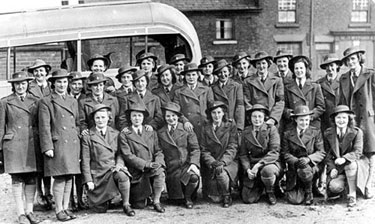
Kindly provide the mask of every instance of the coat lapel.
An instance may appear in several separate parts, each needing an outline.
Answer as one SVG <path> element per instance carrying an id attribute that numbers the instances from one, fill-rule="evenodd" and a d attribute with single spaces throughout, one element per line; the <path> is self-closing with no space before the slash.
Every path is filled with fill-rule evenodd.
<path id="1" fill-rule="evenodd" d="M 159 138 L 163 140 L 169 144 L 173 146 L 177 146 L 175 142 L 172 137 L 172 135 L 171 137 L 168 131 L 168 126 L 166 125 L 158 132 L 160 133 Z"/>
<path id="2" fill-rule="evenodd" d="M 228 83 L 223 87 L 225 88 L 221 88 L 220 85 L 220 83 L 218 82 L 216 83 L 212 86 L 213 92 L 219 96 L 220 96 L 221 99 L 227 103 L 228 103 L 228 98 L 226 92 L 227 87 L 230 84 Z"/>
<path id="3" fill-rule="evenodd" d="M 304 142 L 304 140 L 305 142 L 307 137 L 305 135 L 307 134 L 305 133 L 301 140 L 298 135 L 297 130 L 296 128 L 293 128 L 291 134 L 290 140 L 301 147 L 305 149 L 306 148 Z"/>
<path id="4" fill-rule="evenodd" d="M 349 90 L 350 88 L 351 83 L 350 80 L 349 74 L 351 73 L 348 72 L 346 73 L 344 73 L 341 77 L 340 81 L 341 85 L 341 88 L 344 90 Z M 341 91 L 343 94 L 346 101 L 346 102 L 350 103 L 349 100 L 350 99 L 349 92 L 351 91 Z"/>
<path id="5" fill-rule="evenodd" d="M 335 128 L 331 128 L 329 132 L 327 134 L 327 138 L 331 146 L 331 148 L 338 159 L 340 157 L 340 153 L 338 140 L 336 130 Z"/>
<path id="6" fill-rule="evenodd" d="M 347 128 L 347 130 L 344 136 L 343 141 L 341 145 L 342 149 L 341 147 L 342 151 L 341 149 L 341 154 L 344 155 L 345 153 L 351 145 L 351 143 L 355 137 L 356 135 L 355 131 L 351 128 Z"/>
<path id="7" fill-rule="evenodd" d="M 323 82 L 318 83 L 320 84 L 322 89 L 323 89 L 330 94 L 334 96 L 335 96 L 334 88 L 335 90 L 338 86 L 337 82 L 333 81 L 332 85 L 330 85 L 326 77 L 324 77 L 322 81 Z M 334 87 L 337 86 L 336 88 Z"/>
<path id="8" fill-rule="evenodd" d="M 8 99 L 8 103 L 25 111 L 28 113 L 30 113 L 29 106 L 33 103 L 35 103 L 32 101 L 27 99 L 27 95 L 24 102 L 22 102 L 16 94 L 11 94 L 13 95 L 9 98 Z"/>
<path id="9" fill-rule="evenodd" d="M 71 107 L 73 105 L 71 105 L 74 100 L 73 101 L 69 100 L 71 97 L 67 95 L 66 96 L 65 100 L 62 99 L 61 96 L 56 93 L 53 93 L 52 96 L 52 101 L 72 114 L 74 114 L 74 113 Z"/>
<path id="10" fill-rule="evenodd" d="M 90 129 L 90 135 L 91 141 L 95 142 L 103 146 L 111 151 L 113 151 L 113 150 L 110 145 L 101 134 L 97 131 L 95 127 L 94 127 Z M 107 133 L 105 134 L 110 134 L 109 128 L 107 128 Z M 113 138 L 113 136 L 110 136 L 110 139 Z M 113 139 L 112 140 L 113 142 Z"/>
<path id="11" fill-rule="evenodd" d="M 276 78 L 272 73 L 268 73 L 268 76 L 265 82 L 264 83 L 264 87 L 266 92 L 268 93 L 268 92 L 275 84 Z"/>
<path id="12" fill-rule="evenodd" d="M 253 86 L 255 88 L 267 95 L 268 95 L 268 92 L 267 92 L 265 87 L 261 81 L 260 80 L 259 76 L 256 74 L 257 75 L 253 75 L 249 78 L 250 80 L 249 84 Z M 267 82 L 269 78 L 267 78 L 265 82 Z"/>
<path id="13" fill-rule="evenodd" d="M 207 132 L 209 138 L 213 140 L 215 142 L 221 145 L 221 143 L 216 134 L 214 130 L 213 129 L 213 125 L 211 124 L 207 126 L 208 130 L 208 134 Z M 219 129 L 222 128 L 221 126 Z M 218 129 L 217 131 L 219 131 Z"/>
<path id="14" fill-rule="evenodd" d="M 309 92 L 313 90 L 313 86 L 310 80 L 306 80 L 305 84 L 302 89 L 303 94 L 305 97 L 308 93 Z"/>
<path id="15" fill-rule="evenodd" d="M 149 149 L 149 148 L 147 144 L 142 137 L 143 136 L 139 136 L 131 127 L 129 130 L 130 131 L 126 133 L 129 140 L 136 142 L 142 145 L 148 149 Z M 142 130 L 143 131 L 142 135 L 146 135 L 145 127 L 143 127 Z"/>
<path id="16" fill-rule="evenodd" d="M 363 67 L 362 68 L 361 72 L 356 83 L 353 91 L 353 96 L 356 91 L 357 91 L 364 85 L 371 75 L 371 73 L 367 71 L 367 69 Z"/>
<path id="17" fill-rule="evenodd" d="M 152 101 L 154 100 L 152 93 L 148 90 L 146 90 L 146 92 L 144 96 L 143 100 L 145 104 L 146 105 Z M 163 92 L 165 92 L 164 89 Z"/>
<path id="18" fill-rule="evenodd" d="M 180 95 L 183 95 L 196 101 L 199 103 L 199 99 L 195 93 L 186 85 L 182 87 L 180 88 L 182 88 L 180 93 L 182 94 Z M 195 87 L 198 88 L 198 87 L 199 86 Z"/>
<path id="19" fill-rule="evenodd" d="M 243 134 L 248 141 L 252 144 L 258 147 L 262 147 L 262 146 L 254 134 L 253 130 L 253 126 L 251 125 L 244 134 Z"/>

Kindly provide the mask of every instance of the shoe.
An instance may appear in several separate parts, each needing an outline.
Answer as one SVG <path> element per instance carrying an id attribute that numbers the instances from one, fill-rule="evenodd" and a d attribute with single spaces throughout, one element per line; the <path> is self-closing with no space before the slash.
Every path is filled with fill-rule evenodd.
<path id="1" fill-rule="evenodd" d="M 324 193 L 317 187 L 313 187 L 313 196 L 318 197 L 325 197 Z"/>
<path id="2" fill-rule="evenodd" d="M 123 208 L 124 213 L 128 216 L 135 216 L 135 212 L 131 207 L 130 205 L 124 205 Z"/>
<path id="3" fill-rule="evenodd" d="M 185 204 L 186 208 L 189 209 L 193 209 L 193 203 L 191 199 L 186 199 Z"/>
<path id="4" fill-rule="evenodd" d="M 310 193 L 306 193 L 305 198 L 305 204 L 308 205 L 312 205 L 313 203 L 313 195 L 310 191 Z"/>
<path id="5" fill-rule="evenodd" d="M 93 206 L 92 209 L 95 213 L 106 213 L 108 209 L 109 205 L 109 202 L 106 202 L 102 203 L 103 204 Z"/>
<path id="6" fill-rule="evenodd" d="M 164 213 L 165 212 L 165 208 L 160 204 L 162 203 L 154 203 L 153 207 L 155 208 L 153 209 L 160 213 Z"/>
<path id="7" fill-rule="evenodd" d="M 131 202 L 131 207 L 135 209 L 144 209 L 146 206 L 146 200 L 143 200 L 139 201 Z"/>
<path id="8" fill-rule="evenodd" d="M 35 215 L 31 212 L 27 214 L 26 215 L 27 218 L 30 222 L 30 224 L 37 224 L 41 222 L 41 220 L 37 219 Z"/>
<path id="9" fill-rule="evenodd" d="M 267 192 L 268 198 L 270 205 L 275 205 L 277 202 L 275 194 L 272 192 L 268 193 Z"/>
<path id="10" fill-rule="evenodd" d="M 19 216 L 18 219 L 18 223 L 21 224 L 29 224 L 29 221 L 25 214 L 23 214 Z"/>
<path id="11" fill-rule="evenodd" d="M 45 206 L 47 202 L 46 201 L 45 197 L 42 193 L 38 193 L 36 199 L 37 203 L 42 206 Z"/>
<path id="12" fill-rule="evenodd" d="M 225 195 L 224 198 L 223 203 L 223 207 L 226 208 L 230 207 L 232 204 L 232 199 L 230 195 Z"/>
<path id="13" fill-rule="evenodd" d="M 65 213 L 72 219 L 76 219 L 77 217 L 77 216 L 73 214 L 73 212 L 67 209 L 68 210 L 64 210 Z"/>
<path id="14" fill-rule="evenodd" d="M 356 203 L 356 201 L 355 197 L 351 196 L 348 196 L 347 203 L 347 207 L 351 207 L 349 208 L 354 207 L 355 207 Z"/>
<path id="15" fill-rule="evenodd" d="M 149 197 L 146 199 L 146 203 L 148 203 L 145 205 L 150 206 L 154 204 L 154 202 L 152 198 L 153 197 Z"/>
<path id="16" fill-rule="evenodd" d="M 374 196 L 371 191 L 367 188 L 365 188 L 365 193 L 364 198 L 367 199 L 372 199 Z"/>
<path id="17" fill-rule="evenodd" d="M 64 210 L 62 210 L 56 214 L 56 216 L 59 221 L 63 221 L 63 222 L 71 220 L 71 218 L 66 214 Z"/>
<path id="18" fill-rule="evenodd" d="M 46 202 L 45 207 L 46 210 L 52 210 L 53 208 L 54 201 L 53 200 L 53 196 L 50 194 L 44 196 Z"/>

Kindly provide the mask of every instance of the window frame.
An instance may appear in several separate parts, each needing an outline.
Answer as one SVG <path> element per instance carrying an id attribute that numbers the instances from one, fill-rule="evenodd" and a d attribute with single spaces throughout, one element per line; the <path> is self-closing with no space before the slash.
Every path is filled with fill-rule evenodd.
<path id="1" fill-rule="evenodd" d="M 279 26 L 283 25 L 287 25 L 298 24 L 298 0 L 278 0 L 277 3 L 277 23 Z M 280 18 L 280 13 L 282 12 L 294 12 L 294 21 L 281 21 Z M 295 6 L 294 10 L 280 10 L 280 3 L 284 1 L 285 2 L 290 2 L 294 1 L 295 2 Z"/>
<path id="2" fill-rule="evenodd" d="M 234 33 L 234 20 L 230 18 L 216 18 L 215 25 L 215 40 L 222 41 L 226 41 L 235 40 Z M 231 34 L 230 35 L 230 36 L 226 38 L 225 35 L 227 33 Z M 225 27 L 225 25 L 226 23 L 231 25 L 229 27 Z M 223 25 L 222 27 L 221 24 L 218 27 L 218 22 L 221 23 L 222 21 Z M 220 36 L 224 35 L 223 36 L 223 37 Z M 225 32 L 228 31 L 230 32 Z"/>
<path id="3" fill-rule="evenodd" d="M 370 21 L 370 1 L 368 0 L 352 0 L 352 4 L 350 16 L 350 23 L 355 24 L 368 24 Z M 366 20 L 364 21 L 360 21 L 360 15 L 358 20 L 353 20 L 353 13 L 355 13 L 356 12 L 360 13 L 362 12 L 366 12 Z M 356 9 L 356 4 L 354 3 L 358 2 L 356 3 L 360 5 L 364 2 L 362 1 L 367 1 L 367 4 L 366 9 Z"/>

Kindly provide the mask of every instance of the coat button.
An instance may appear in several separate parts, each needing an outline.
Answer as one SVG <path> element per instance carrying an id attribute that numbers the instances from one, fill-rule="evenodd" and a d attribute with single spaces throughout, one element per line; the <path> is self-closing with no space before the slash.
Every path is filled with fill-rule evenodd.
<path id="1" fill-rule="evenodd" d="M 69 140 L 65 140 L 65 143 L 69 142 L 67 141 Z"/>
<path id="2" fill-rule="evenodd" d="M 18 126 L 18 129 L 22 128 L 20 127 L 22 126 Z"/>
<path id="3" fill-rule="evenodd" d="M 65 117 L 65 115 L 62 115 L 62 117 Z"/>
<path id="4" fill-rule="evenodd" d="M 64 130 L 66 130 L 66 127 L 63 127 Z"/>

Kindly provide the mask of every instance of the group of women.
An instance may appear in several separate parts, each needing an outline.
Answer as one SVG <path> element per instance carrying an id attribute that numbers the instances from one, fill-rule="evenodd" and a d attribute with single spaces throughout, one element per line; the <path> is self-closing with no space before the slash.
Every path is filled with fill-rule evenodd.
<path id="1" fill-rule="evenodd" d="M 75 184 L 79 207 L 84 207 L 82 186 L 86 187 L 89 206 L 96 212 L 106 212 L 113 198 L 120 194 L 124 213 L 129 216 L 135 216 L 135 209 L 142 209 L 151 204 L 156 212 L 165 213 L 165 208 L 160 200 L 163 192 L 167 192 L 169 203 L 182 204 L 188 209 L 192 209 L 201 183 L 203 196 L 220 203 L 225 207 L 231 206 L 233 190 L 239 190 L 244 203 L 257 203 L 265 192 L 270 205 L 275 205 L 280 194 L 284 194 L 289 203 L 312 205 L 314 196 L 322 195 L 319 186 L 327 183 L 327 197 L 333 199 L 345 194 L 349 207 L 355 206 L 357 188 L 361 190 L 365 198 L 372 198 L 371 188 L 374 165 L 374 117 L 373 93 L 374 71 L 363 66 L 363 50 L 349 47 L 341 60 L 334 54 L 327 55 L 320 67 L 328 73 L 316 82 L 311 80 L 311 61 L 305 56 L 293 56 L 279 50 L 274 57 L 263 51 L 257 52 L 252 59 L 246 52 L 237 52 L 231 64 L 224 60 L 215 61 L 211 56 L 203 57 L 199 66 L 191 62 L 183 53 L 174 55 L 168 64 L 157 66 L 157 57 L 149 52 L 138 55 L 136 67 L 126 66 L 119 69 L 116 77 L 122 86 L 115 90 L 113 81 L 104 75 L 110 64 L 109 59 L 97 54 L 87 62 L 91 72 L 87 79 L 78 72 L 69 73 L 63 69 L 57 69 L 50 73 L 52 67 L 39 59 L 27 70 L 15 73 L 10 80 L 13 93 L 3 98 L 0 105 L 0 148 L 4 155 L 5 171 L 12 177 L 12 190 L 16 205 L 19 223 L 40 223 L 33 211 L 33 203 L 36 191 L 43 195 L 41 188 L 43 179 L 45 205 L 50 208 L 54 202 L 57 220 L 66 221 L 77 218 L 71 210 L 71 194 Z M 350 70 L 339 78 L 338 72 L 343 62 Z M 278 73 L 272 73 L 268 70 L 273 62 L 278 66 Z M 53 177 L 52 194 L 51 189 L 50 177 Z M 252 65 L 257 72 L 250 71 Z M 284 178 L 285 186 L 280 184 Z"/>

